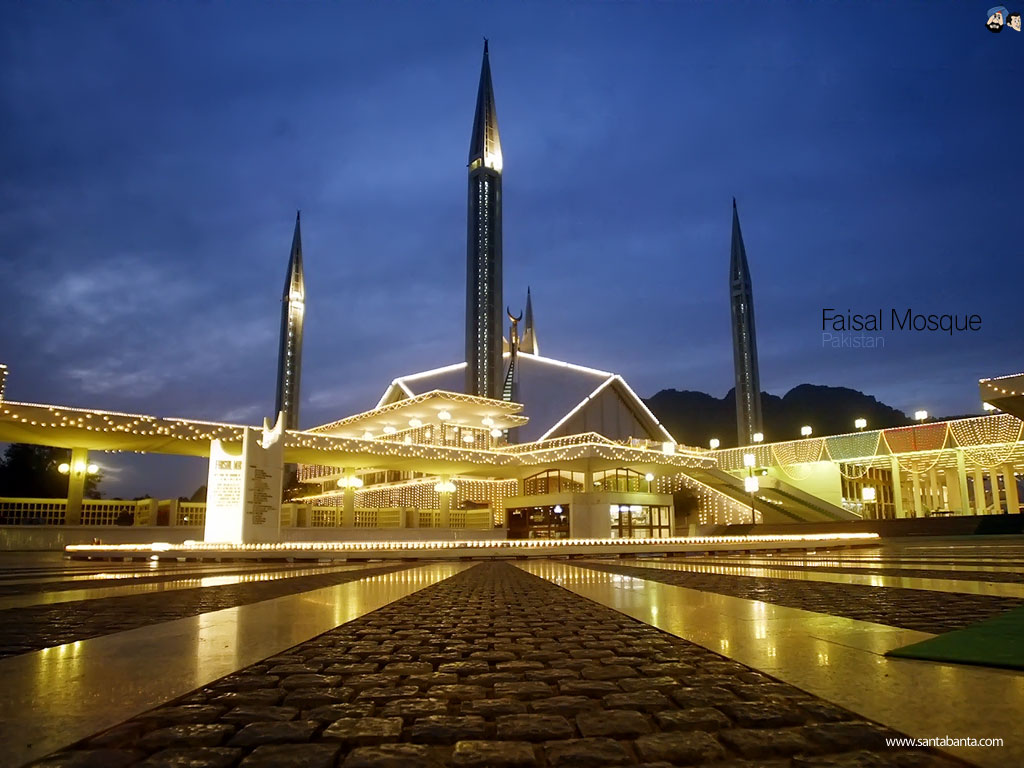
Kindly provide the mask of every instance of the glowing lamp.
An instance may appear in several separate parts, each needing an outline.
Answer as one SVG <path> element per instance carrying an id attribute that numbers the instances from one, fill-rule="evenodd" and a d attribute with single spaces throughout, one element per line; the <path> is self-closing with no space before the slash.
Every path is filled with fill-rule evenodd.
<path id="1" fill-rule="evenodd" d="M 409 420 L 409 426 L 413 428 L 417 428 L 421 426 L 423 422 L 417 418 L 413 418 Z"/>
<path id="2" fill-rule="evenodd" d="M 393 434 L 397 431 L 395 427 L 393 426 L 388 425 L 383 428 L 383 433 L 388 435 Z"/>
<path id="3" fill-rule="evenodd" d="M 87 466 L 86 470 L 88 474 L 97 474 L 99 471 L 99 465 L 91 463 Z"/>
<path id="4" fill-rule="evenodd" d="M 754 454 L 750 453 L 743 454 L 743 463 L 745 467 L 751 468 L 756 465 L 756 458 Z"/>
<path id="5" fill-rule="evenodd" d="M 800 432 L 803 437 L 807 437 L 811 436 L 812 432 L 812 427 L 808 425 L 801 426 Z"/>
<path id="6" fill-rule="evenodd" d="M 482 425 L 486 427 L 491 427 L 494 423 L 493 419 L 489 416 L 482 418 Z"/>
<path id="7" fill-rule="evenodd" d="M 495 428 L 491 430 L 490 434 L 492 438 L 500 438 L 503 434 L 502 430 L 498 428 Z"/>
<path id="8" fill-rule="evenodd" d="M 862 488 L 862 500 L 865 502 L 871 502 L 875 501 L 876 497 L 876 489 L 873 487 L 867 486 Z"/>
<path id="9" fill-rule="evenodd" d="M 720 440 L 717 438 L 710 438 L 709 445 L 712 450 L 717 450 L 720 446 Z"/>
<path id="10" fill-rule="evenodd" d="M 65 462 L 58 465 L 58 471 L 62 474 L 68 474 L 70 470 L 70 463 Z"/>
<path id="11" fill-rule="evenodd" d="M 645 476 L 645 480 L 649 483 L 653 481 L 655 477 L 653 473 L 648 472 Z"/>
<path id="12" fill-rule="evenodd" d="M 759 489 L 759 479 L 755 476 L 749 476 L 744 479 L 744 487 L 745 491 L 752 494 L 757 492 Z"/>
<path id="13" fill-rule="evenodd" d="M 764 436 L 762 432 L 757 432 L 752 435 L 752 439 L 754 443 L 758 443 L 763 442 Z"/>
<path id="14" fill-rule="evenodd" d="M 864 418 L 857 418 L 854 423 L 855 429 L 861 430 L 865 429 L 867 425 L 867 420 Z"/>
<path id="15" fill-rule="evenodd" d="M 442 421 L 447 421 L 451 419 L 451 415 L 447 410 L 443 410 L 438 413 L 438 419 Z"/>
<path id="16" fill-rule="evenodd" d="M 918 421 L 925 421 L 928 417 L 928 412 L 925 410 L 917 410 L 914 415 L 914 419 Z"/>

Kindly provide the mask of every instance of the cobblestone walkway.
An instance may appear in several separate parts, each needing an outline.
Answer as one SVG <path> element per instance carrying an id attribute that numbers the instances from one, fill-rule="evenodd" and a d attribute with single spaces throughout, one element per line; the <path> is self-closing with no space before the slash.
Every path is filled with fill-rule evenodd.
<path id="1" fill-rule="evenodd" d="M 743 576 L 696 573 L 581 561 L 573 561 L 574 565 L 703 591 L 778 604 L 785 606 L 937 634 L 959 629 L 992 616 L 1024 605 L 1023 599 L 909 589 Z"/>
<path id="2" fill-rule="evenodd" d="M 32 765 L 49 767 L 102 766 L 289 768 L 404 768 L 414 766 L 469 768 L 581 768 L 643 764 L 649 766 L 691 765 L 736 768 L 948 768 L 962 764 L 924 750 L 904 751 L 884 747 L 884 737 L 892 732 L 688 642 L 680 640 L 501 562 L 479 565 L 110 730 Z"/>
<path id="3" fill-rule="evenodd" d="M 407 563 L 372 569 L 337 571 L 321 574 L 268 581 L 169 591 L 0 610 L 0 658 L 134 628 L 324 587 L 345 583 L 368 576 L 383 574 L 407 568 Z"/>

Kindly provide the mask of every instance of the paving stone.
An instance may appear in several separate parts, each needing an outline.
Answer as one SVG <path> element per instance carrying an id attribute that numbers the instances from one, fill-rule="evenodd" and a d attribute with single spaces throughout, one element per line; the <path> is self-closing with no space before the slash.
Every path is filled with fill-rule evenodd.
<path id="1" fill-rule="evenodd" d="M 347 746 L 366 746 L 397 741 L 400 737 L 404 721 L 399 717 L 365 717 L 361 718 L 341 718 L 329 726 L 322 734 L 322 739 L 338 741 Z"/>
<path id="2" fill-rule="evenodd" d="M 637 671 L 630 667 L 621 665 L 605 665 L 593 666 L 584 666 L 580 671 L 580 675 L 584 680 L 599 681 L 608 681 L 637 676 Z"/>
<path id="3" fill-rule="evenodd" d="M 373 715 L 376 708 L 374 704 L 367 702 L 358 703 L 341 703 L 329 704 L 302 711 L 301 720 L 310 720 L 322 723 L 331 723 L 341 718 L 352 717 L 364 717 Z"/>
<path id="4" fill-rule="evenodd" d="M 453 716 L 441 715 L 431 715 L 418 718 L 406 732 L 407 738 L 415 742 L 434 744 L 452 744 L 461 740 L 476 740 L 483 739 L 486 735 L 487 730 L 484 717 L 476 715 Z"/>
<path id="5" fill-rule="evenodd" d="M 519 673 L 504 671 L 499 672 L 491 672 L 469 675 L 462 679 L 467 684 L 480 685 L 487 687 L 500 683 L 522 682 L 524 678 L 523 674 Z"/>
<path id="6" fill-rule="evenodd" d="M 796 756 L 792 758 L 792 768 L 899 768 L 900 762 L 899 755 L 891 750 L 889 754 L 880 754 L 876 752 L 861 751 L 832 756 Z M 938 768 L 940 764 L 932 755 L 925 754 L 917 756 L 928 762 L 920 764 L 920 768 Z M 952 765 L 961 768 L 957 763 L 945 763 L 945 765 Z"/>
<path id="7" fill-rule="evenodd" d="M 738 701 L 738 697 L 732 692 L 720 686 L 711 685 L 700 688 L 689 687 L 677 688 L 669 693 L 671 697 L 682 709 L 713 706 Z"/>
<path id="8" fill-rule="evenodd" d="M 307 673 L 320 673 L 323 666 L 321 663 L 289 663 L 287 664 L 282 664 L 272 667 L 268 671 L 269 674 L 278 675 L 289 675 Z"/>
<path id="9" fill-rule="evenodd" d="M 620 680 L 619 684 L 623 691 L 632 692 L 651 690 L 659 691 L 665 693 L 669 692 L 679 687 L 678 683 L 674 678 L 666 676 L 659 677 L 647 677 L 629 678 Z"/>
<path id="10" fill-rule="evenodd" d="M 151 721 L 162 726 L 199 723 L 208 723 L 215 720 L 228 709 L 224 706 L 196 704 L 164 707 L 141 714 L 137 719 Z"/>
<path id="11" fill-rule="evenodd" d="M 54 754 L 30 764 L 29 768 L 121 768 L 136 762 L 141 757 L 141 753 L 129 750 L 103 749 L 79 750 Z"/>
<path id="12" fill-rule="evenodd" d="M 885 738 L 896 735 L 892 731 L 868 722 L 849 721 L 847 722 L 833 722 L 806 726 L 802 729 L 805 736 L 824 751 L 833 752 L 847 752 L 859 750 L 886 750 Z"/>
<path id="13" fill-rule="evenodd" d="M 487 697 L 487 692 L 485 688 L 481 686 L 467 685 L 455 684 L 457 685 L 442 685 L 429 687 L 426 692 L 428 697 L 450 699 L 458 701 L 470 701 L 476 699 L 482 699 Z"/>
<path id="14" fill-rule="evenodd" d="M 305 709 L 338 703 L 348 703 L 356 693 L 352 688 L 344 687 L 329 687 L 327 688 L 317 688 L 303 689 L 289 693 L 284 697 L 283 704 L 287 706 L 293 706 L 300 709 Z"/>
<path id="15" fill-rule="evenodd" d="M 345 768 L 412 768 L 442 768 L 444 764 L 439 756 L 424 745 L 414 744 L 383 744 L 378 746 L 357 748 L 351 751 L 341 765 Z"/>
<path id="16" fill-rule="evenodd" d="M 759 758 L 785 756 L 814 751 L 811 744 L 800 728 L 785 728 L 783 729 L 733 729 L 720 731 L 717 735 L 719 740 L 727 747 L 737 752 L 745 758 Z"/>
<path id="17" fill-rule="evenodd" d="M 449 710 L 449 701 L 444 699 L 420 698 L 400 698 L 387 703 L 380 711 L 381 717 L 401 717 L 406 724 L 410 724 L 417 718 L 426 716 L 447 714 Z"/>
<path id="18" fill-rule="evenodd" d="M 674 732 L 643 735 L 635 741 L 635 748 L 642 759 L 652 761 L 666 761 L 674 764 L 679 763 L 686 765 L 703 762 L 710 762 L 724 758 L 726 753 L 722 746 L 709 734 L 699 731 L 693 732 Z"/>
<path id="19" fill-rule="evenodd" d="M 530 702 L 529 707 L 531 712 L 543 714 L 555 714 L 567 717 L 573 717 L 581 712 L 599 709 L 599 702 L 595 699 L 583 696 L 551 696 L 553 697 L 540 699 Z"/>
<path id="20" fill-rule="evenodd" d="M 714 732 L 731 726 L 729 719 L 718 710 L 710 707 L 700 707 L 683 710 L 663 710 L 655 713 L 655 720 L 660 728 L 667 731 L 690 731 L 694 730 Z"/>
<path id="21" fill-rule="evenodd" d="M 221 717 L 222 721 L 238 724 L 246 724 L 255 722 L 284 721 L 294 720 L 298 715 L 299 711 L 296 707 L 257 705 L 244 705 L 232 709 Z"/>
<path id="22" fill-rule="evenodd" d="M 254 747 L 267 744 L 278 744 L 308 741 L 321 725 L 317 721 L 308 720 L 299 721 L 254 723 L 246 726 L 236 733 L 229 742 L 227 746 L 248 747 Z"/>
<path id="23" fill-rule="evenodd" d="M 489 662 L 496 662 L 511 661 L 517 658 L 515 653 L 510 651 L 503 651 L 489 650 L 487 651 L 475 651 L 470 654 L 469 658 Z"/>
<path id="24" fill-rule="evenodd" d="M 777 728 L 802 724 L 807 718 L 806 714 L 794 706 L 786 706 L 775 703 L 749 702 L 730 702 L 717 705 L 717 708 L 723 712 L 740 726 L 758 728 Z"/>
<path id="25" fill-rule="evenodd" d="M 381 671 L 383 674 L 390 675 L 404 676 L 428 674 L 434 672 L 433 665 L 427 662 L 393 662 L 395 663 L 386 664 Z"/>
<path id="26" fill-rule="evenodd" d="M 228 724 L 187 724 L 160 728 L 148 733 L 136 742 L 137 747 L 147 751 L 153 751 L 175 747 L 209 747 L 220 746 L 235 730 L 235 726 Z"/>
<path id="27" fill-rule="evenodd" d="M 494 683 L 493 690 L 496 698 L 516 698 L 524 700 L 531 700 L 553 695 L 553 689 L 549 684 L 537 681 L 524 681 L 522 682 L 514 682 Z"/>
<path id="28" fill-rule="evenodd" d="M 574 680 L 579 678 L 579 672 L 575 670 L 552 668 L 554 669 L 529 670 L 524 673 L 524 678 L 528 681 L 537 681 L 549 683 L 558 683 L 564 680 Z"/>
<path id="29" fill-rule="evenodd" d="M 141 764 L 140 768 L 226 768 L 236 763 L 243 752 L 239 749 L 220 747 L 210 748 L 174 749 L 158 752 L 148 758 Z"/>
<path id="30" fill-rule="evenodd" d="M 492 698 L 467 701 L 462 704 L 462 711 L 467 714 L 478 714 L 490 719 L 503 715 L 518 714 L 526 713 L 527 704 L 517 699 L 507 698 Z"/>
<path id="31" fill-rule="evenodd" d="M 584 738 L 552 742 L 545 745 L 545 754 L 549 765 L 553 768 L 598 768 L 602 766 L 615 766 L 631 764 L 633 760 L 628 750 L 620 743 L 610 738 Z"/>
<path id="32" fill-rule="evenodd" d="M 136 741 L 142 734 L 151 729 L 152 723 L 135 721 L 121 724 L 90 738 L 87 742 L 88 748 L 103 748 L 114 749 L 122 747 L 128 747 Z"/>
<path id="33" fill-rule="evenodd" d="M 256 689 L 244 691 L 229 691 L 213 696 L 209 701 L 213 704 L 219 704 L 231 707 L 246 705 L 278 705 L 284 697 L 284 692 L 278 688 L 270 688 L 268 689 Z"/>
<path id="34" fill-rule="evenodd" d="M 613 693 L 621 692 L 621 688 L 617 683 L 610 681 L 576 680 L 566 680 L 558 684 L 559 692 L 564 695 L 579 695 L 599 697 Z"/>
<path id="35" fill-rule="evenodd" d="M 632 739 L 651 732 L 652 728 L 647 718 L 639 712 L 627 710 L 607 712 L 601 710 L 593 712 L 585 712 L 577 715 L 575 720 L 581 734 L 585 737 L 605 737 L 623 739 Z"/>
<path id="36" fill-rule="evenodd" d="M 530 743 L 510 741 L 460 741 L 455 746 L 452 763 L 455 768 L 532 768 L 538 764 L 533 747 Z"/>
<path id="37" fill-rule="evenodd" d="M 602 699 L 603 705 L 609 709 L 629 709 L 652 713 L 671 707 L 671 701 L 663 694 L 655 690 L 648 691 L 637 691 L 630 693 L 615 693 L 606 695 Z"/>
<path id="38" fill-rule="evenodd" d="M 288 744 L 259 746 L 241 762 L 240 768 L 332 768 L 340 747 L 334 744 L 314 743 L 312 744 Z"/>
<path id="39" fill-rule="evenodd" d="M 500 662 L 495 665 L 496 669 L 500 671 L 524 671 L 545 669 L 545 664 L 539 661 L 517 661 Z"/>
<path id="40" fill-rule="evenodd" d="M 481 660 L 468 660 L 464 661 L 450 662 L 440 664 L 437 671 L 441 673 L 451 673 L 462 676 L 485 673 L 491 671 L 491 666 L 489 662 Z"/>
<path id="41" fill-rule="evenodd" d="M 241 674 L 239 675 L 231 675 L 213 684 L 213 688 L 222 688 L 229 689 L 236 692 L 250 690 L 271 688 L 277 685 L 281 679 L 277 676 L 262 674 Z"/>
<path id="42" fill-rule="evenodd" d="M 421 692 L 419 688 L 415 686 L 402 685 L 404 686 L 384 687 L 378 687 L 366 689 L 359 692 L 356 697 L 357 702 L 365 701 L 380 704 L 384 704 L 398 698 L 408 698 L 420 696 Z"/>
<path id="43" fill-rule="evenodd" d="M 496 721 L 498 738 L 503 739 L 529 741 L 541 741 L 571 738 L 574 734 L 573 726 L 565 717 L 554 715 L 528 714 L 499 716 Z"/>
<path id="44" fill-rule="evenodd" d="M 283 678 L 280 683 L 281 687 L 287 690 L 292 690 L 308 688 L 324 688 L 337 686 L 341 681 L 340 676 L 334 675 L 312 674 L 295 674 Z"/>

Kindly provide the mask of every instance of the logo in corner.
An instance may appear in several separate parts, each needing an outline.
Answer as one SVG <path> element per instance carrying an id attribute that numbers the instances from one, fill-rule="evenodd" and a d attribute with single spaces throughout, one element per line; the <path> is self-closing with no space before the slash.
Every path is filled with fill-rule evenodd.
<path id="1" fill-rule="evenodd" d="M 991 32 L 996 33 L 1001 32 L 1007 17 L 1007 9 L 1003 6 L 996 6 L 988 10 L 986 26 Z"/>

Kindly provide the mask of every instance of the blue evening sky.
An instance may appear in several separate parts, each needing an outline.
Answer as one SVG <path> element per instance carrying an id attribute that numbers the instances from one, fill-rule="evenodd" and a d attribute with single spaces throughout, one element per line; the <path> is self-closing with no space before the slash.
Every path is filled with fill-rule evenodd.
<path id="1" fill-rule="evenodd" d="M 670 387 L 725 395 L 733 380 L 727 284 L 732 195 L 737 197 L 754 284 L 762 387 L 778 395 L 803 382 L 854 387 L 902 409 L 954 414 L 979 411 L 977 378 L 1020 371 L 1024 349 L 1018 279 L 1024 240 L 1024 33 L 985 29 L 986 2 L 141 2 L 7 1 L 0 8 L 0 360 L 9 366 L 8 398 L 256 424 L 273 406 L 280 301 L 295 212 L 301 207 L 308 293 L 301 422 L 306 427 L 371 407 L 392 377 L 462 359 L 464 317 L 466 161 L 483 37 L 489 37 L 504 157 L 505 300 L 517 311 L 531 285 L 542 354 L 621 373 L 643 397 Z M 821 308 L 981 314 L 982 330 L 956 336 L 886 332 L 883 350 L 823 348 Z M 106 494 L 188 494 L 206 478 L 203 462 L 107 455 Z"/>

